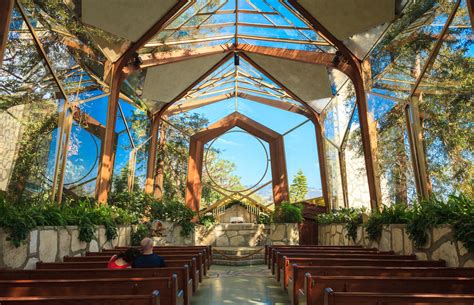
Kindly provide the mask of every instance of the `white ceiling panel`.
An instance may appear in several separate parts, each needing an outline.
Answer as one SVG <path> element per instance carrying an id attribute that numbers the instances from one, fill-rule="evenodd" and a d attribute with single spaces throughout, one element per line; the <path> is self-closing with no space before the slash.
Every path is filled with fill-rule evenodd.
<path id="1" fill-rule="evenodd" d="M 131 41 L 137 41 L 149 29 L 167 13 L 179 1 L 175 0 L 82 0 L 82 22 L 88 24 Z"/>

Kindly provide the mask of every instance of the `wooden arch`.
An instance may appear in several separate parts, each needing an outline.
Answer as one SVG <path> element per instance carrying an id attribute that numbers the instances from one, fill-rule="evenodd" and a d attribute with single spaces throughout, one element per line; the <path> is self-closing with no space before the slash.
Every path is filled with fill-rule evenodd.
<path id="1" fill-rule="evenodd" d="M 281 202 L 289 200 L 287 173 L 283 137 L 282 135 L 237 112 L 234 112 L 215 123 L 211 125 L 205 130 L 199 132 L 191 136 L 189 154 L 186 193 L 186 205 L 197 212 L 199 211 L 202 192 L 202 183 L 201 179 L 202 175 L 204 152 L 204 145 L 208 142 L 218 137 L 234 127 L 238 127 L 259 138 L 268 143 L 270 147 L 270 152 L 272 175 L 272 184 L 274 200 L 275 204 L 280 204 Z"/>

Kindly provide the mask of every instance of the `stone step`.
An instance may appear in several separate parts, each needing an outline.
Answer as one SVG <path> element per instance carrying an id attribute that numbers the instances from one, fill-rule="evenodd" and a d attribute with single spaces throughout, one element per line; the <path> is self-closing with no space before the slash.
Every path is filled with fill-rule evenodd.
<path id="1" fill-rule="evenodd" d="M 220 259 L 213 259 L 213 264 L 216 265 L 235 266 L 241 266 L 260 265 L 264 265 L 264 260 L 262 259 L 258 259 L 240 260 L 236 261 L 232 260 Z"/>

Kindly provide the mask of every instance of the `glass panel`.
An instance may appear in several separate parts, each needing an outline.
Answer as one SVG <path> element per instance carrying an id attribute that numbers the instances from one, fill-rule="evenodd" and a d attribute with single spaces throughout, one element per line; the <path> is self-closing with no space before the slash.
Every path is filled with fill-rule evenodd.
<path id="1" fill-rule="evenodd" d="M 33 193 L 50 191 L 51 184 L 47 177 L 48 170 L 54 167 L 54 162 L 56 154 L 53 138 L 58 125 L 58 112 L 61 102 L 58 98 L 57 88 L 52 81 L 52 76 L 47 69 L 45 62 L 37 50 L 32 37 L 18 11 L 14 9 L 12 15 L 9 34 L 5 49 L 2 67 L 0 73 L 0 190 L 17 199 L 23 196 L 27 196 Z"/>
<path id="2" fill-rule="evenodd" d="M 405 115 L 402 107 L 390 100 L 373 95 L 369 95 L 368 101 L 369 105 L 369 121 L 375 118 L 376 130 L 377 165 L 379 163 L 379 171 L 383 204 L 390 205 L 397 203 L 410 203 L 416 198 L 416 191 L 411 160 L 406 124 Z"/>
<path id="3" fill-rule="evenodd" d="M 320 173 L 315 131 L 315 127 L 313 123 L 309 121 L 284 136 L 285 149 L 285 155 L 287 164 L 288 180 L 290 187 L 290 198 L 292 202 L 305 200 L 322 197 Z M 302 181 L 302 177 L 306 178 L 306 191 L 305 193 Z"/>
<path id="4" fill-rule="evenodd" d="M 472 146 L 473 141 L 472 124 L 474 122 L 473 101 L 474 84 L 472 80 L 473 62 L 473 33 L 469 18 L 466 1 L 461 1 L 461 5 L 452 24 L 449 29 L 431 70 L 426 73 L 419 90 L 421 95 L 420 111 L 428 166 L 428 173 L 431 180 L 433 192 L 436 196 L 444 197 L 454 192 L 465 192 L 468 196 L 473 197 L 474 193 L 473 185 L 474 173 Z"/>
<path id="5" fill-rule="evenodd" d="M 349 207 L 360 208 L 367 208 L 369 211 L 371 207 L 370 202 L 370 195 L 368 185 L 367 175 L 364 156 L 358 111 L 356 106 L 349 128 L 347 141 L 343 148 L 345 162 L 347 182 L 348 198 Z"/>
<path id="6" fill-rule="evenodd" d="M 403 16 L 396 21 L 387 31 L 384 36 L 371 53 L 370 60 L 372 67 L 373 87 L 385 90 L 392 92 L 393 96 L 401 98 L 407 98 L 411 91 L 413 85 L 429 57 L 430 52 L 433 48 L 442 30 L 448 16 L 451 12 L 455 1 L 420 1 L 411 3 L 405 10 Z"/>
<path id="7" fill-rule="evenodd" d="M 328 185 L 329 191 L 329 197 L 331 202 L 330 206 L 334 209 L 344 208 L 344 202 L 342 184 L 340 166 L 339 156 L 338 149 L 330 142 L 326 139 L 324 139 L 325 150 L 327 178 Z"/>
<path id="8" fill-rule="evenodd" d="M 343 141 L 350 118 L 354 109 L 356 102 L 355 92 L 354 87 L 351 81 L 347 81 L 338 91 L 326 108 L 323 113 L 324 134 L 326 138 L 339 147 Z"/>

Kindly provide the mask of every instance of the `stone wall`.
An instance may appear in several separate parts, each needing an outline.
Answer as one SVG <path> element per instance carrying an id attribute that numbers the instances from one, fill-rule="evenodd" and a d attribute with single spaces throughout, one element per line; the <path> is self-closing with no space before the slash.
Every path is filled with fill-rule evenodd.
<path id="1" fill-rule="evenodd" d="M 357 238 L 355 242 L 346 236 L 345 224 L 333 224 L 331 225 L 319 225 L 319 244 L 324 245 L 361 245 L 365 247 L 375 247 L 383 251 L 393 251 L 397 254 L 416 254 L 418 259 L 427 260 L 437 260 L 441 259 L 446 261 L 447 266 L 454 267 L 474 267 L 474 253 L 469 253 L 462 243 L 454 240 L 453 230 L 449 225 L 431 229 L 428 233 L 429 238 L 427 244 L 422 248 L 416 248 L 413 243 L 409 238 L 405 225 L 393 225 L 385 226 L 379 241 L 369 241 L 367 234 L 363 228 L 359 227 L 357 231 Z"/>
<path id="2" fill-rule="evenodd" d="M 131 244 L 131 227 L 119 227 L 118 232 L 118 237 L 112 241 L 107 241 L 104 227 L 99 227 L 93 239 L 89 244 L 78 240 L 79 230 L 77 226 L 68 226 L 66 227 L 40 227 L 30 232 L 28 240 L 18 248 L 14 247 L 8 239 L 8 234 L 0 228 L 0 269 L 4 268 L 25 269 L 34 269 L 36 262 L 40 261 L 47 262 L 60 262 L 64 256 L 82 256 L 86 251 L 97 252 L 102 249 L 110 249 L 116 246 L 126 246 Z"/>
<path id="3" fill-rule="evenodd" d="M 187 237 L 181 236 L 181 226 L 163 221 L 161 230 L 155 235 L 154 240 L 156 245 L 196 245 L 231 246 L 249 247 L 260 246 L 271 244 L 283 245 L 288 244 L 294 245 L 299 243 L 299 235 L 298 224 L 273 224 L 269 225 L 257 224 L 234 224 L 224 223 L 215 225 L 208 229 L 200 225 L 197 226 L 194 233 Z"/>

